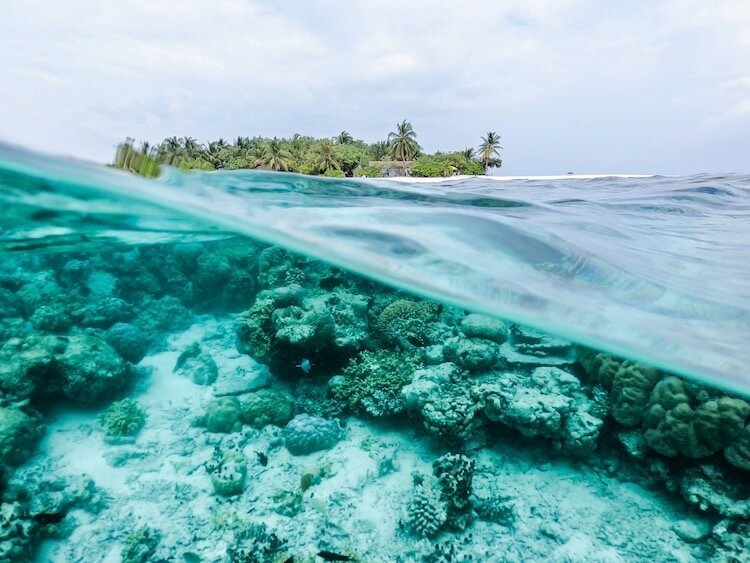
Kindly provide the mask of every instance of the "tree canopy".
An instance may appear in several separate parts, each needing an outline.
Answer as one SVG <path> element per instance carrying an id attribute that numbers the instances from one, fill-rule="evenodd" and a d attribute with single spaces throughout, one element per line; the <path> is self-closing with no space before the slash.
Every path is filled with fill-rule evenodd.
<path id="1" fill-rule="evenodd" d="M 146 140 L 137 147 L 131 137 L 119 145 L 113 166 L 150 177 L 158 175 L 160 165 L 174 166 L 184 170 L 231 170 L 260 168 L 269 170 L 339 177 L 377 177 L 387 174 L 410 174 L 416 176 L 448 176 L 458 174 L 484 174 L 489 168 L 502 165 L 498 135 L 493 131 L 483 137 L 477 150 L 469 148 L 446 153 L 423 154 L 415 129 L 409 121 L 403 119 L 385 139 L 369 143 L 355 138 L 347 130 L 329 138 L 316 138 L 297 133 L 287 138 L 274 138 L 238 136 L 232 142 L 221 138 L 202 144 L 196 138 L 172 136 L 153 146 Z"/>

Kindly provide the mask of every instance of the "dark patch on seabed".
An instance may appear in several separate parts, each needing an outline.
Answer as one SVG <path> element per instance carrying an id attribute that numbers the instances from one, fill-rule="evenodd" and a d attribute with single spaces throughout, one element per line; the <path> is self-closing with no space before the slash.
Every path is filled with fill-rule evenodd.
<path id="1" fill-rule="evenodd" d="M 749 561 L 750 546 L 750 407 L 745 400 L 655 369 L 581 347 L 553 335 L 399 292 L 317 261 L 246 239 L 230 238 L 216 241 L 41 254 L 4 254 L 0 266 L 0 450 L 1 456 L 0 561 L 229 561 L 236 562 L 395 561 Z"/>

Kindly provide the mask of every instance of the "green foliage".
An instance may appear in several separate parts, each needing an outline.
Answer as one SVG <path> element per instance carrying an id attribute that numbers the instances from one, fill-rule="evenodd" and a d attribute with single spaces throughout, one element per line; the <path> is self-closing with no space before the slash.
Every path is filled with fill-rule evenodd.
<path id="1" fill-rule="evenodd" d="M 125 143 L 118 145 L 113 166 L 139 175 L 151 178 L 159 176 L 160 171 L 158 162 L 153 154 L 149 150 L 146 142 L 141 150 L 135 149 L 132 144 L 132 139 L 128 139 Z"/>
<path id="2" fill-rule="evenodd" d="M 347 144 L 340 144 L 335 147 L 335 156 L 341 170 L 347 176 L 352 176 L 356 168 L 369 164 L 369 155 L 367 149 L 352 143 Z"/>
<path id="3" fill-rule="evenodd" d="M 396 160 L 404 161 L 411 160 L 421 153 L 421 148 L 416 140 L 417 136 L 410 122 L 404 120 L 396 125 L 396 130 L 388 134 L 389 151 L 389 155 Z"/>
<path id="4" fill-rule="evenodd" d="M 422 156 L 417 159 L 412 167 L 412 175 L 420 177 L 444 177 L 459 174 L 481 175 L 485 173 L 484 168 L 481 163 L 474 160 L 469 160 L 464 152 L 456 152 L 443 154 L 441 152 L 431 156 Z"/>
<path id="5" fill-rule="evenodd" d="M 113 438 L 132 437 L 138 434 L 145 424 L 146 416 L 145 412 L 139 407 L 137 403 L 130 399 L 125 399 L 113 403 L 100 415 L 100 422 L 108 438 Z"/>
<path id="6" fill-rule="evenodd" d="M 345 173 L 341 170 L 338 170 L 335 169 L 331 170 L 327 170 L 323 175 L 323 176 L 336 178 L 342 178 L 346 177 Z"/>
<path id="7" fill-rule="evenodd" d="M 365 166 L 355 170 L 354 173 L 355 176 L 362 177 L 376 178 L 382 176 L 382 171 L 380 168 L 373 166 Z"/>
<path id="8" fill-rule="evenodd" d="M 336 147 L 329 139 L 324 139 L 319 142 L 311 146 L 307 152 L 305 158 L 305 162 L 314 173 L 324 174 L 329 171 L 334 170 L 341 170 L 341 164 L 338 150 L 342 147 Z"/>
<path id="9" fill-rule="evenodd" d="M 502 148 L 499 143 L 500 141 L 500 136 L 496 133 L 491 131 L 484 137 L 482 137 L 482 141 L 478 149 L 479 160 L 483 165 L 485 170 L 491 167 L 498 167 L 502 166 L 502 159 L 499 152 Z"/>
<path id="10" fill-rule="evenodd" d="M 289 138 L 237 137 L 232 143 L 220 138 L 205 145 L 190 137 L 168 137 L 152 148 L 146 141 L 136 150 L 130 137 L 118 147 L 112 166 L 148 177 L 156 177 L 160 172 L 160 165 L 175 166 L 182 170 L 254 169 L 260 167 L 271 170 L 340 177 L 339 170 L 346 176 L 378 177 L 382 175 L 381 170 L 371 164 L 391 159 L 408 167 L 412 160 L 420 156 L 422 150 L 417 140 L 417 136 L 410 122 L 403 120 L 388 136 L 388 140 L 368 144 L 345 131 L 332 138 L 317 139 L 297 134 Z M 474 150 L 470 148 L 454 153 L 432 155 L 420 158 L 414 169 L 414 176 L 434 177 L 458 174 L 482 174 L 487 167 L 501 165 L 499 136 L 492 132 L 483 138 L 475 159 Z"/>

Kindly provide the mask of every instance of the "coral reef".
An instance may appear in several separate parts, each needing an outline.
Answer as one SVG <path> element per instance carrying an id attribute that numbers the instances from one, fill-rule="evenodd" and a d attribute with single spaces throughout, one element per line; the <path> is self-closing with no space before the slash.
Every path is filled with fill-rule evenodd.
<path id="1" fill-rule="evenodd" d="M 283 433 L 285 447 L 292 455 L 306 455 L 318 451 L 332 448 L 341 438 L 344 433 L 336 421 L 325 419 L 304 414 L 300 414 L 294 417 L 285 427 Z"/>
<path id="2" fill-rule="evenodd" d="M 230 451 L 222 457 L 217 464 L 209 468 L 211 482 L 215 493 L 221 496 L 228 497 L 235 496 L 241 494 L 245 487 L 247 475 L 247 460 L 238 452 Z"/>
<path id="3" fill-rule="evenodd" d="M 105 439 L 111 442 L 121 441 L 124 439 L 133 439 L 138 434 L 145 424 L 146 420 L 146 413 L 140 408 L 136 402 L 130 399 L 124 399 L 111 404 L 100 416 L 100 421 L 105 433 Z"/>
<path id="4" fill-rule="evenodd" d="M 364 351 L 354 358 L 344 370 L 344 375 L 331 382 L 332 394 L 334 398 L 346 402 L 352 412 L 377 417 L 390 416 L 404 412 L 405 407 L 401 395 L 402 388 L 411 381 L 413 372 L 419 364 L 419 357 L 411 352 L 393 352 L 385 350 Z"/>
<path id="5" fill-rule="evenodd" d="M 134 364 L 139 363 L 145 356 L 149 347 L 149 342 L 144 332 L 139 328 L 133 324 L 118 322 L 109 329 L 106 335 L 106 341 L 126 360 Z"/>
<path id="6" fill-rule="evenodd" d="M 440 306 L 435 303 L 424 301 L 420 302 L 404 299 L 399 299 L 392 302 L 385 307 L 377 318 L 375 325 L 376 329 L 388 343 L 397 345 L 405 349 L 426 344 L 428 340 L 430 324 L 435 321 L 440 310 Z"/>
<path id="7" fill-rule="evenodd" d="M 240 402 L 240 418 L 243 423 L 259 428 L 269 425 L 284 426 L 291 420 L 294 414 L 294 402 L 288 394 L 275 389 L 263 389 L 243 396 Z"/>
<path id="8" fill-rule="evenodd" d="M 579 380 L 573 375 L 555 367 L 538 367 L 528 376 L 515 373 L 505 373 L 491 383 L 479 385 L 473 391 L 482 405 L 484 414 L 489 420 L 499 422 L 516 429 L 526 436 L 542 436 L 555 439 L 555 444 L 570 453 L 585 454 L 594 451 L 603 421 L 592 414 L 592 401 L 582 389 Z"/>
<path id="9" fill-rule="evenodd" d="M 446 522 L 450 527 L 460 530 L 467 528 L 471 518 L 471 499 L 473 475 L 476 467 L 475 461 L 462 454 L 446 454 L 433 462 L 433 472 L 439 485 L 442 497 L 447 508 Z"/>
<path id="10" fill-rule="evenodd" d="M 448 514 L 447 508 L 439 490 L 421 481 L 415 485 L 412 498 L 407 508 L 407 525 L 414 534 L 421 537 L 432 537 L 440 530 L 447 520 Z"/>
<path id="11" fill-rule="evenodd" d="M 184 350 L 177 359 L 173 372 L 187 377 L 197 385 L 210 385 L 214 383 L 218 376 L 218 368 L 214 360 L 209 353 L 203 352 L 199 343 L 193 343 Z"/>
<path id="12" fill-rule="evenodd" d="M 149 527 L 141 527 L 130 534 L 125 538 L 121 555 L 122 563 L 148 563 L 156 551 L 160 540 L 160 535 L 158 531 Z"/>
<path id="13" fill-rule="evenodd" d="M 221 397 L 212 401 L 207 405 L 205 414 L 196 422 L 200 425 L 205 427 L 209 432 L 226 433 L 236 432 L 242 429 L 241 416 L 241 409 L 239 400 L 234 397 Z"/>

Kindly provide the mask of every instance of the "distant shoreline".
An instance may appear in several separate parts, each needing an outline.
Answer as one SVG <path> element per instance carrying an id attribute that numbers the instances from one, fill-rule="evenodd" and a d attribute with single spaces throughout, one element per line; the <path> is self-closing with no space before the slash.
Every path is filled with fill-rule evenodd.
<path id="1" fill-rule="evenodd" d="M 400 182 L 415 183 L 437 183 L 475 178 L 481 178 L 486 180 L 503 181 L 528 180 L 554 180 L 577 179 L 618 178 L 645 178 L 654 177 L 656 174 L 564 174 L 560 175 L 516 176 L 471 175 L 460 175 L 444 177 L 410 177 L 404 176 L 396 177 L 368 178 L 370 179 Z"/>

